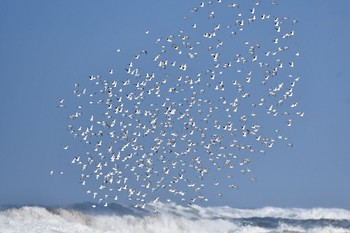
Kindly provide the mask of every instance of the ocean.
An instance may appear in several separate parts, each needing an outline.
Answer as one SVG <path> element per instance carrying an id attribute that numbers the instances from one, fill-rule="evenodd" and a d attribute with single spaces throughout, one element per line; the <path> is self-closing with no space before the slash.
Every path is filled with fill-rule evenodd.
<path id="1" fill-rule="evenodd" d="M 245 232 L 254 233 L 277 232 L 290 233 L 308 232 L 323 233 L 350 233 L 350 211 L 343 209 L 314 208 L 310 209 L 268 207 L 257 209 L 239 209 L 228 207 L 218 207 L 182 206 L 171 203 L 159 203 L 148 205 L 144 208 L 131 208 L 113 203 L 106 207 L 97 205 L 96 208 L 92 208 L 92 203 L 81 203 L 72 205 L 51 207 L 39 206 L 0 206 L 0 233 L 33 232 L 37 233 L 42 232 L 65 233 L 63 232 L 105 233 L 109 232 L 138 233 L 164 232 L 165 233 L 204 232 L 226 233 Z"/>

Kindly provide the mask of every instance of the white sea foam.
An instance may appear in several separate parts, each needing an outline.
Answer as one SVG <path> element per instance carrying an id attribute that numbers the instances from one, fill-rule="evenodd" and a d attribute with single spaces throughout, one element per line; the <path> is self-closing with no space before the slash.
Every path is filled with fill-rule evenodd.
<path id="1" fill-rule="evenodd" d="M 138 232 L 142 233 L 155 232 L 231 232 L 316 232 L 337 232 L 341 233 L 350 232 L 350 211 L 342 209 L 287 209 L 267 207 L 266 208 L 250 210 L 246 209 L 236 209 L 228 207 L 202 207 L 198 206 L 188 207 L 184 207 L 173 204 L 163 204 L 161 203 L 156 206 L 151 206 L 150 209 L 155 207 L 159 212 L 156 213 L 145 211 L 140 214 L 133 214 L 122 212 L 118 208 L 110 209 L 104 212 L 95 212 L 87 210 L 76 210 L 79 208 L 55 208 L 33 207 L 10 208 L 0 212 L 0 232 L 6 233 L 13 232 L 81 232 L 87 233 L 112 232 Z"/>
<path id="2" fill-rule="evenodd" d="M 284 208 L 266 207 L 259 209 L 234 209 L 230 207 L 210 207 L 204 208 L 199 206 L 193 205 L 191 209 L 198 211 L 198 215 L 202 218 L 211 218 L 215 217 L 220 218 L 249 218 L 256 217 L 263 218 L 267 217 L 278 218 L 283 218 L 299 220 L 320 219 L 348 220 L 350 220 L 350 211 L 342 209 L 332 208 L 314 208 L 310 209 L 292 208 Z M 162 206 L 161 210 L 163 209 L 167 209 L 167 206 Z M 174 205 L 173 208 L 179 208 L 178 206 Z M 168 211 L 172 211 L 171 209 Z"/>

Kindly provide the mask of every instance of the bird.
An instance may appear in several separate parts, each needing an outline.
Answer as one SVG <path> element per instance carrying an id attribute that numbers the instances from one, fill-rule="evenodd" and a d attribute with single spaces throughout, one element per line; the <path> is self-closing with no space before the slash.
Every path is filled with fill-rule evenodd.
<path id="1" fill-rule="evenodd" d="M 240 2 L 224 4 L 222 0 L 198 3 L 189 10 L 189 15 L 185 16 L 180 29 L 170 34 L 160 36 L 146 48 L 141 49 L 130 55 L 130 60 L 124 64 L 117 64 L 124 69 L 105 69 L 100 75 L 92 74 L 74 86 L 73 90 L 76 106 L 66 104 L 70 98 L 59 99 L 58 107 L 69 111 L 67 133 L 80 147 L 83 154 L 73 154 L 71 160 L 72 166 L 78 166 L 81 172 L 79 183 L 88 189 L 86 193 L 103 206 L 108 208 L 109 202 L 125 200 L 132 203 L 135 208 L 144 207 L 148 203 L 166 202 L 176 200 L 183 203 L 205 202 L 211 198 L 210 188 L 217 190 L 215 197 L 221 198 L 239 187 L 235 174 L 249 176 L 252 181 L 256 181 L 254 172 L 249 166 L 254 159 L 253 154 L 264 154 L 275 145 L 282 142 L 289 143 L 289 137 L 276 130 L 277 124 L 287 131 L 295 123 L 294 118 L 304 116 L 301 103 L 293 93 L 298 87 L 300 76 L 296 63 L 300 52 L 294 52 L 297 45 L 293 40 L 297 35 L 294 26 L 297 20 L 269 14 L 269 5 L 279 6 L 276 1 L 269 2 L 254 1 L 242 4 Z M 74 153 L 76 146 L 69 144 L 63 147 L 65 151 Z M 257 33 L 266 27 L 272 29 L 263 35 Z M 153 36 L 148 28 L 144 30 L 143 36 Z M 117 48 L 117 53 L 121 52 L 124 48 Z M 233 18 L 230 23 L 224 18 Z M 165 197 L 164 192 L 170 193 Z"/>
<path id="2" fill-rule="evenodd" d="M 58 107 L 63 108 L 64 106 L 64 99 L 60 99 L 59 102 L 59 103 Z"/>

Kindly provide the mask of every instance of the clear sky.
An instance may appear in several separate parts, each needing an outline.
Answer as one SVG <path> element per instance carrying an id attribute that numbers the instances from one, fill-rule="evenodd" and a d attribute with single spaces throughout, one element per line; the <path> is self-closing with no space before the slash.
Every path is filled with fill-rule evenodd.
<path id="1" fill-rule="evenodd" d="M 63 149 L 69 137 L 66 131 L 67 116 L 57 108 L 58 100 L 71 95 L 75 83 L 93 74 L 105 73 L 110 69 L 123 69 L 138 52 L 153 45 L 155 37 L 179 32 L 184 18 L 199 1 L 178 0 L 146 1 L 53 1 L 41 0 L 35 1 L 1 0 L 0 5 L 0 89 L 1 104 L 0 125 L 0 204 L 58 204 L 91 201 L 84 188 L 79 183 L 80 170 L 70 165 L 71 157 Z M 257 182 L 240 181 L 240 189 L 221 199 L 213 199 L 209 204 L 252 208 L 266 206 L 289 207 L 336 207 L 350 209 L 350 168 L 350 135 L 350 80 L 348 69 L 350 27 L 348 20 L 350 1 L 345 0 L 303 1 L 284 0 L 279 9 L 283 15 L 290 15 L 300 20 L 296 31 L 298 36 L 293 45 L 299 48 L 301 55 L 297 65 L 302 77 L 295 94 L 300 106 L 305 113 L 304 117 L 298 119 L 288 133 L 295 147 L 289 149 L 281 145 L 271 149 L 263 156 L 257 157 L 252 165 Z M 50 170 L 64 171 L 64 175 L 49 176 Z M 150 29 L 150 36 L 145 36 L 144 29 Z M 122 51 L 117 54 L 118 47 Z"/>

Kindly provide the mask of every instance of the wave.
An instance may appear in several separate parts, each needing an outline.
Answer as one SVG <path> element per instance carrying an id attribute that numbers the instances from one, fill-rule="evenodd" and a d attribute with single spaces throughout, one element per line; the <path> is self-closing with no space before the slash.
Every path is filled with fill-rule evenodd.
<path id="1" fill-rule="evenodd" d="M 92 203 L 82 203 L 66 206 L 47 207 L 43 206 L 3 206 L 0 212 L 0 232 L 82 232 L 86 233 L 93 232 L 138 232 L 142 233 L 151 232 L 245 232 L 337 232 L 350 232 L 350 211 L 343 209 L 333 209 L 317 208 L 311 209 L 289 208 L 291 209 L 268 207 L 257 209 L 237 209 L 229 207 L 204 207 L 196 206 L 186 207 L 170 203 L 160 203 L 149 205 L 144 209 L 127 207 L 117 204 L 111 204 L 107 207 L 97 205 L 95 209 L 91 207 Z"/>

